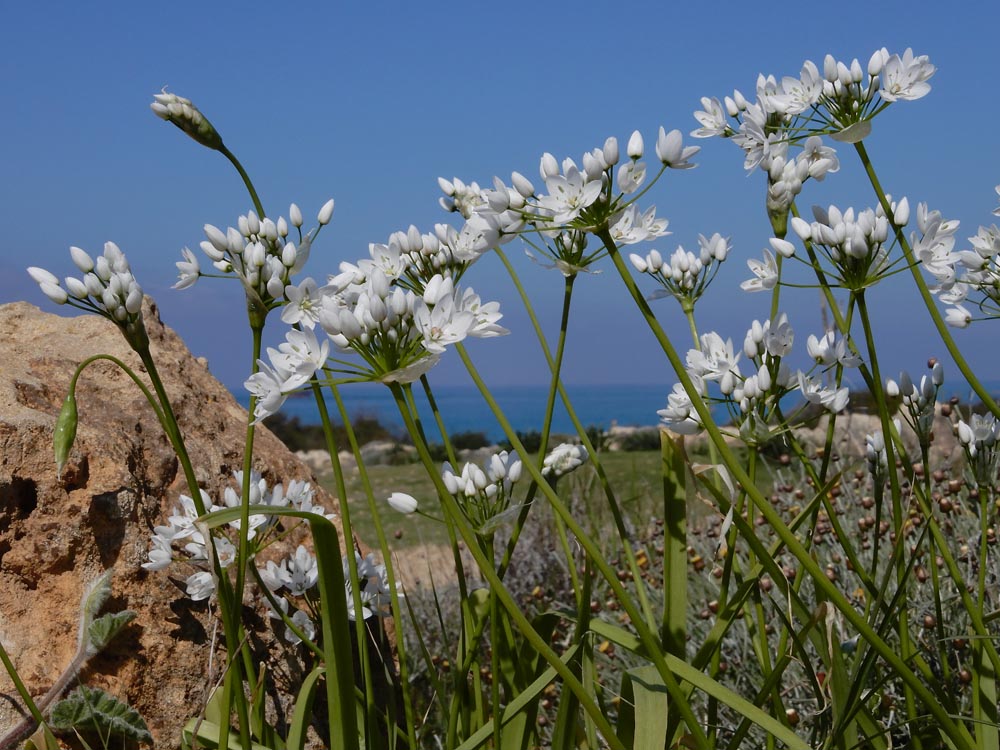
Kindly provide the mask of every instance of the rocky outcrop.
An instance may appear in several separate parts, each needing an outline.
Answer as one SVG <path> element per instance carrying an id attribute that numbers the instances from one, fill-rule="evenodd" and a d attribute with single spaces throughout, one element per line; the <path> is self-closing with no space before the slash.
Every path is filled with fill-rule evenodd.
<path id="1" fill-rule="evenodd" d="M 87 585 L 109 567 L 113 569 L 112 609 L 133 609 L 139 616 L 84 672 L 85 681 L 129 702 L 142 713 L 159 747 L 177 746 L 182 725 L 199 711 L 216 675 L 207 674 L 215 635 L 207 604 L 190 602 L 177 575 L 144 570 L 152 525 L 161 523 L 186 487 L 174 453 L 145 397 L 127 375 L 108 361 L 98 361 L 86 369 L 77 386 L 80 429 L 63 475 L 57 475 L 51 444 L 55 422 L 77 363 L 103 352 L 123 360 L 142 378 L 143 367 L 113 324 L 92 314 L 68 319 L 48 314 L 25 302 L 0 306 L 0 523 L 0 639 L 32 694 L 40 695 L 48 689 L 74 655 L 80 598 Z M 201 485 L 216 498 L 242 464 L 247 414 L 201 362 L 192 356 L 178 336 L 160 322 L 154 306 L 147 304 L 145 315 L 155 361 L 170 396 Z M 308 470 L 272 435 L 261 428 L 256 441 L 254 465 L 271 482 L 311 478 Z M 18 722 L 20 702 L 6 673 L 0 669 L 0 733 Z M 320 491 L 317 501 L 334 510 L 337 503 Z"/>

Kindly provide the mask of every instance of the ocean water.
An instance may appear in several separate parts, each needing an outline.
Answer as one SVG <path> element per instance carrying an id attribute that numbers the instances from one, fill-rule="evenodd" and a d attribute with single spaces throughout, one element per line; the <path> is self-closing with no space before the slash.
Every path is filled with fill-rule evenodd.
<path id="1" fill-rule="evenodd" d="M 658 424 L 657 410 L 665 408 L 670 385 L 568 385 L 566 390 L 579 419 L 585 426 L 595 425 L 607 430 L 613 423 L 621 425 L 649 426 Z M 505 435 L 475 386 L 439 386 L 434 389 L 434 397 L 450 434 L 462 432 L 482 432 L 492 441 L 501 441 Z M 546 404 L 547 386 L 518 386 L 492 387 L 491 392 L 515 430 L 524 432 L 541 429 Z M 383 424 L 404 432 L 403 424 L 388 388 L 380 384 L 351 384 L 340 389 L 349 415 L 375 417 Z M 312 393 L 296 395 L 287 399 L 281 411 L 286 417 L 298 417 L 303 424 L 319 424 L 319 415 Z M 574 434 L 573 425 L 558 396 L 553 421 L 553 432 Z M 414 388 L 420 414 L 430 434 L 434 434 L 433 416 L 418 382 Z M 328 407 L 332 415 L 336 414 L 336 403 L 328 396 Z M 245 393 L 237 393 L 237 397 L 245 407 L 249 399 Z"/>

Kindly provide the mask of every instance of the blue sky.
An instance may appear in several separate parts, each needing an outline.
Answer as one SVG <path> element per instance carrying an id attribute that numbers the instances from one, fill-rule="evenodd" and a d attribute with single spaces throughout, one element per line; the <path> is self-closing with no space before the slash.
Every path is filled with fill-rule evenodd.
<path id="1" fill-rule="evenodd" d="M 205 222 L 225 227 L 251 205 L 230 165 L 154 117 L 147 106 L 161 86 L 195 101 L 251 172 L 270 215 L 284 214 L 293 200 L 311 216 L 331 196 L 338 201 L 334 219 L 314 249 L 308 272 L 319 279 L 367 253 L 367 245 L 413 223 L 424 231 L 450 218 L 438 208 L 437 176 L 487 183 L 516 169 L 534 178 L 542 151 L 576 158 L 614 134 L 624 143 L 636 127 L 652 142 L 658 125 L 690 132 L 700 97 L 753 91 L 757 72 L 797 75 L 803 59 L 867 57 L 881 45 L 899 53 L 909 45 L 939 66 L 928 98 L 893 106 L 879 117 L 867 145 L 887 189 L 962 221 L 962 239 L 993 220 L 1000 161 L 995 125 L 1000 120 L 995 39 L 1000 10 L 993 3 L 951 5 L 963 10 L 944 16 L 941 3 L 899 2 L 752 7 L 743 4 L 574 3 L 191 3 L 21 3 L 4 11 L 8 35 L 0 55 L 0 89 L 6 108 L 0 152 L 0 199 L 6 226 L 0 263 L 0 302 L 25 299 L 53 311 L 22 269 L 39 264 L 61 276 L 73 272 L 67 251 L 74 244 L 96 253 L 109 238 L 124 248 L 144 289 L 155 297 L 165 318 L 228 386 L 239 385 L 251 366 L 240 291 L 236 284 L 204 280 L 188 291 L 171 291 L 181 247 L 197 247 Z M 700 326 L 741 342 L 749 320 L 767 317 L 767 298 L 741 293 L 747 258 L 759 257 L 770 233 L 763 210 L 763 176 L 743 174 L 741 154 L 732 143 L 702 140 L 697 170 L 668 174 L 649 197 L 674 233 L 653 245 L 666 255 L 679 244 L 695 248 L 698 233 L 731 235 L 735 250 L 697 311 Z M 674 380 L 611 268 L 579 280 L 570 334 L 566 381 L 577 383 L 659 383 L 668 391 Z M 486 256 L 467 278 L 483 297 L 501 300 L 512 335 L 470 345 L 488 381 L 498 384 L 545 382 L 545 369 L 525 317 L 496 259 Z M 870 294 L 886 372 L 919 371 L 927 357 L 944 353 L 912 288 L 886 283 Z M 844 148 L 842 170 L 820 185 L 808 183 L 799 204 L 873 205 L 852 152 Z M 563 279 L 534 266 L 509 246 L 546 325 L 556 332 Z M 784 298 L 803 353 L 806 335 L 820 332 L 818 292 L 792 289 Z M 994 380 L 998 359 L 992 323 L 957 333 L 974 366 Z M 654 303 L 682 350 L 688 346 L 687 330 L 672 300 Z M 467 382 L 461 363 L 451 354 L 435 374 L 440 383 Z M 282 333 L 275 315 L 272 341 Z"/>

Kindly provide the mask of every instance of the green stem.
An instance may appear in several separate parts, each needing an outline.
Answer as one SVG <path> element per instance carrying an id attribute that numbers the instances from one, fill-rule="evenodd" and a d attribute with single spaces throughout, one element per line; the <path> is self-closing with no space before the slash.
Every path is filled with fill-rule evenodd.
<path id="1" fill-rule="evenodd" d="M 720 430 L 714 423 L 708 408 L 700 398 L 692 398 L 692 405 L 710 438 L 718 447 L 724 463 L 735 481 L 742 485 L 766 521 L 813 580 L 815 585 L 885 660 L 906 684 L 910 686 L 938 722 L 942 731 L 959 747 L 971 747 L 972 739 L 964 725 L 953 719 L 907 665 L 894 648 L 880 637 L 826 575 L 802 544 L 790 531 L 769 501 L 752 483 L 750 478 L 739 463 Z M 688 393 L 697 395 L 698 391 L 687 372 L 684 364 L 635 284 L 608 230 L 603 228 L 596 234 L 607 246 L 611 258 L 622 279 L 673 368 L 679 380 Z"/>
<path id="2" fill-rule="evenodd" d="M 482 573 L 496 593 L 498 601 L 508 612 L 513 622 L 532 646 L 553 668 L 563 678 L 564 684 L 578 696 L 584 709 L 591 717 L 610 746 L 619 750 L 626 750 L 615 734 L 613 728 L 598 705 L 591 700 L 585 688 L 545 640 L 534 629 L 495 573 L 493 561 L 487 560 L 478 545 L 475 533 L 463 518 L 461 511 L 453 497 L 448 492 L 425 445 L 421 443 L 416 446 L 420 457 L 449 513 L 455 517 L 458 529 L 470 552 L 476 560 Z M 398 409 L 410 434 L 415 433 L 416 427 L 407 408 L 401 387 L 397 383 L 390 386 Z M 530 471 L 534 469 L 533 465 L 526 464 Z"/>
<path id="3" fill-rule="evenodd" d="M 903 228 L 895 225 L 891 205 L 877 177 L 863 142 L 857 142 L 855 148 L 882 208 L 892 224 L 897 239 L 925 306 L 942 341 L 967 382 L 983 403 L 994 415 L 1000 418 L 1000 408 L 969 366 L 938 309 L 935 301 L 922 275 L 920 266 L 904 233 Z"/>
<path id="4" fill-rule="evenodd" d="M 588 451 L 608 502 L 631 575 L 636 584 L 636 590 L 648 627 L 652 629 L 658 626 L 645 586 L 639 585 L 642 579 L 624 517 L 598 452 L 589 439 L 585 427 L 581 422 L 561 381 L 556 376 L 560 373 L 561 357 L 553 359 L 532 304 L 512 265 L 500 248 L 495 248 L 495 252 L 504 264 L 520 296 L 531 321 L 541 348 L 549 367 L 563 404 L 583 445 Z"/>
<path id="5" fill-rule="evenodd" d="M 608 562 L 602 552 L 577 522 L 573 515 L 544 479 L 533 464 L 527 463 L 525 466 L 555 512 L 563 518 L 567 526 L 611 588 L 614 595 L 630 618 L 648 657 L 653 661 L 671 699 L 673 707 L 688 727 L 690 738 L 699 747 L 708 748 L 707 738 L 663 656 L 658 637 L 643 619 L 642 614 L 620 582 L 616 572 Z M 468 355 L 464 345 L 458 343 L 456 348 L 467 370 L 512 444 L 522 454 L 523 448 L 512 427 L 486 386 Z"/>
<path id="6" fill-rule="evenodd" d="M 248 174 L 234 154 L 224 145 L 220 145 L 219 151 L 225 156 L 236 169 L 240 175 L 249 193 L 255 208 L 261 219 L 266 216 L 264 209 L 257 192 Z"/>

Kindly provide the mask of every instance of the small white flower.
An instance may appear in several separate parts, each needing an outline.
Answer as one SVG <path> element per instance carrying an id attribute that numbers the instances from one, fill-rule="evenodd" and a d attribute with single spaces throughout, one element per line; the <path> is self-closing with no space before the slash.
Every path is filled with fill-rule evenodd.
<path id="1" fill-rule="evenodd" d="M 740 287 L 745 291 L 749 292 L 766 291 L 773 289 L 778 283 L 779 275 L 775 257 L 769 250 L 763 249 L 764 258 L 763 262 L 752 258 L 747 260 L 747 265 L 756 277 L 742 282 Z"/>
<path id="2" fill-rule="evenodd" d="M 176 263 L 178 271 L 178 280 L 173 286 L 174 289 L 184 289 L 193 285 L 198 279 L 200 275 L 200 267 L 198 259 L 191 250 L 185 247 L 181 250 L 184 260 Z"/>
<path id="3" fill-rule="evenodd" d="M 972 322 L 972 315 L 964 306 L 957 304 L 952 307 L 948 308 L 945 313 L 945 320 L 948 325 L 958 328 L 966 328 Z"/>
<path id="4" fill-rule="evenodd" d="M 576 469 L 588 460 L 589 456 L 587 450 L 581 445 L 563 443 L 554 448 L 544 459 L 542 472 L 543 476 L 551 476 L 558 478 Z"/>
<path id="5" fill-rule="evenodd" d="M 392 492 L 387 499 L 388 504 L 396 511 L 405 514 L 410 514 L 414 512 L 418 509 L 418 501 L 412 496 L 408 494 L 400 492 Z"/>
<path id="6" fill-rule="evenodd" d="M 186 592 L 193 601 L 199 601 L 207 599 L 215 592 L 215 582 L 213 576 L 210 572 L 200 571 L 193 574 L 186 579 Z"/>
<path id="7" fill-rule="evenodd" d="M 656 147 L 656 155 L 664 165 L 674 169 L 689 169 L 697 166 L 688 160 L 700 151 L 700 147 L 683 147 L 683 137 L 680 131 L 676 129 L 667 133 L 661 125 L 659 132 Z"/>

